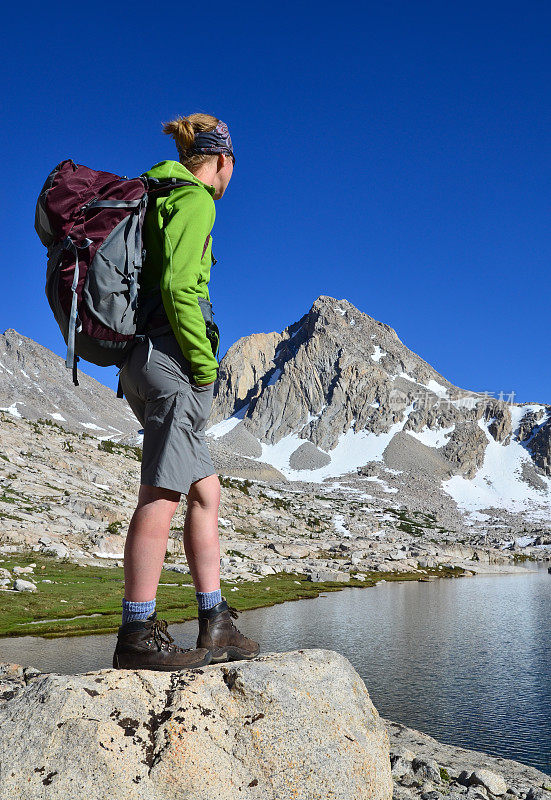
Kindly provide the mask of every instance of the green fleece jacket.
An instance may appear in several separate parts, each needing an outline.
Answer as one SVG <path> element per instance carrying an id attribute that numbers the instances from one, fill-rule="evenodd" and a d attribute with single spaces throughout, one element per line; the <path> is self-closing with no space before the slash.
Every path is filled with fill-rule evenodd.
<path id="1" fill-rule="evenodd" d="M 175 188 L 169 195 L 157 198 L 148 207 L 144 222 L 143 239 L 146 255 L 142 271 L 140 291 L 144 296 L 160 287 L 163 304 L 183 354 L 190 363 L 193 377 L 197 384 L 208 384 L 217 378 L 218 361 L 213 354 L 210 341 L 206 335 L 206 326 L 198 301 L 199 296 L 209 300 L 208 284 L 210 279 L 212 240 L 210 234 L 215 220 L 214 187 L 204 183 L 179 162 L 165 159 L 143 174 L 161 179 L 172 178 L 194 181 L 194 185 Z"/>

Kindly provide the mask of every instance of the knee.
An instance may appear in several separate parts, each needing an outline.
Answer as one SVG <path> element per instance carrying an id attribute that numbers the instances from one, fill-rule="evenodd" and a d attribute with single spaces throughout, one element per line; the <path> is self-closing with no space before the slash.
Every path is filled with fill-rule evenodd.
<path id="1" fill-rule="evenodd" d="M 220 482 L 217 474 L 203 478 L 191 484 L 187 497 L 188 507 L 199 507 L 204 510 L 218 510 L 220 502 Z"/>

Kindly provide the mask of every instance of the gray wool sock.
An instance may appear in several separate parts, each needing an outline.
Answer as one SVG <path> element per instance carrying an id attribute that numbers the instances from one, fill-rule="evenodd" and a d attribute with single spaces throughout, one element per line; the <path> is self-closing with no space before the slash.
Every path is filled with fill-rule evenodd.
<path id="1" fill-rule="evenodd" d="M 122 624 L 132 621 L 139 620 L 144 620 L 155 610 L 156 602 L 156 598 L 150 601 L 138 602 L 140 601 L 128 601 L 123 597 L 122 604 Z"/>
<path id="2" fill-rule="evenodd" d="M 199 610 L 205 610 L 213 607 L 222 600 L 221 589 L 219 589 L 209 592 L 196 592 L 196 596 L 198 604 Z"/>

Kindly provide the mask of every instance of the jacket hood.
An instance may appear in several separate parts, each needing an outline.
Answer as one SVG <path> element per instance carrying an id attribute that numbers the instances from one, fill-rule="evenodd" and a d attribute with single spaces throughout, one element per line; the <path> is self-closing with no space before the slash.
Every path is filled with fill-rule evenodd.
<path id="1" fill-rule="evenodd" d="M 215 193 L 215 187 L 205 183 L 196 177 L 194 174 L 178 161 L 172 160 L 164 160 L 156 164 L 143 174 L 148 177 L 152 177 L 161 179 L 174 178 L 193 181 L 195 184 L 203 186 L 212 197 Z"/>

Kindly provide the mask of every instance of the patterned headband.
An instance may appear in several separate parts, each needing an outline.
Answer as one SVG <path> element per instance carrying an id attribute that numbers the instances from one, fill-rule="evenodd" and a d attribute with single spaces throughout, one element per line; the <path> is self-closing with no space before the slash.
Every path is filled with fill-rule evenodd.
<path id="1" fill-rule="evenodd" d="M 223 122 L 219 121 L 215 129 L 211 131 L 199 131 L 195 134 L 194 143 L 191 149 L 195 153 L 225 153 L 232 156 L 235 165 L 235 158 L 231 139 L 227 125 Z"/>

